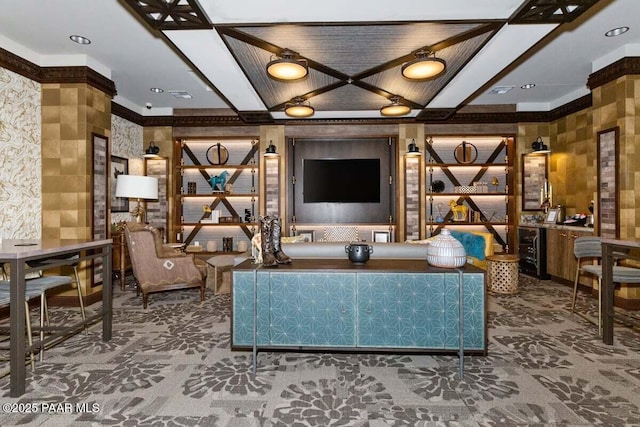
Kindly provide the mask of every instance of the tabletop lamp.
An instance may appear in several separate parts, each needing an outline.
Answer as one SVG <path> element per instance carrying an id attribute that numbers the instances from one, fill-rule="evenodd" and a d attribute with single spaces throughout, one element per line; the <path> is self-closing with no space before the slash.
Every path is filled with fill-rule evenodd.
<path id="1" fill-rule="evenodd" d="M 116 180 L 116 191 L 115 196 L 118 197 L 137 199 L 137 205 L 131 212 L 132 215 L 136 216 L 136 222 L 141 223 L 143 218 L 144 210 L 141 205 L 141 201 L 144 199 L 149 200 L 158 199 L 158 179 L 155 177 L 132 175 L 123 175 L 118 176 Z"/>

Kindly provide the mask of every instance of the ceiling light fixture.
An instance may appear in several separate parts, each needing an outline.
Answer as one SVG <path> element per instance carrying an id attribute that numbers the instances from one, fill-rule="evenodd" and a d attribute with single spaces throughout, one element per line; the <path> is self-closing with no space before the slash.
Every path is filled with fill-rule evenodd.
<path id="1" fill-rule="evenodd" d="M 392 116 L 392 117 L 405 115 L 412 111 L 410 107 L 401 102 L 401 97 L 397 96 L 393 96 L 390 98 L 391 104 L 386 105 L 380 108 L 380 114 L 384 116 Z"/>
<path id="2" fill-rule="evenodd" d="M 289 103 L 285 103 L 285 114 L 291 117 L 307 117 L 312 116 L 315 112 L 314 108 L 310 105 L 308 101 L 305 104 L 305 99 L 302 97 L 296 97 Z"/>
<path id="3" fill-rule="evenodd" d="M 630 28 L 627 26 L 623 26 L 615 28 L 614 28 L 606 32 L 605 35 L 607 37 L 615 37 L 623 34 L 629 31 Z"/>
<path id="4" fill-rule="evenodd" d="M 415 59 L 404 64 L 401 69 L 402 75 L 407 78 L 413 80 L 425 80 L 437 77 L 446 70 L 446 62 L 442 59 L 435 57 L 435 53 L 423 50 L 420 50 L 415 53 Z"/>
<path id="5" fill-rule="evenodd" d="M 526 89 L 524 90 L 534 88 L 536 85 L 533 83 L 527 83 L 529 84 L 525 84 L 521 86 L 521 89 Z"/>
<path id="6" fill-rule="evenodd" d="M 155 87 L 151 87 L 153 88 L 150 88 L 150 92 L 151 91 L 155 93 L 163 93 L 164 91 L 163 89 Z"/>
<path id="7" fill-rule="evenodd" d="M 74 42 L 79 44 L 86 45 L 91 44 L 91 40 L 85 37 L 78 35 L 71 35 L 69 38 Z"/>
<path id="8" fill-rule="evenodd" d="M 266 66 L 266 70 L 269 76 L 277 80 L 287 81 L 300 79 L 304 77 L 308 74 L 308 66 L 307 61 L 303 59 L 299 59 L 297 54 L 290 50 L 284 49 L 276 59 L 272 59 Z"/>

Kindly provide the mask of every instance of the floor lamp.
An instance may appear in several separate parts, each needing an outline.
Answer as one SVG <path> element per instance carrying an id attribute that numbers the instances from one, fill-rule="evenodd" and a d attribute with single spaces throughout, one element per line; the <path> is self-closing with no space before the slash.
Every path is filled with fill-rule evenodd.
<path id="1" fill-rule="evenodd" d="M 140 202 L 144 199 L 149 200 L 158 199 L 158 179 L 155 177 L 132 175 L 124 175 L 119 175 L 116 179 L 116 191 L 115 196 L 119 197 L 137 199 L 137 205 L 131 212 L 132 215 L 136 216 L 136 221 L 139 223 L 143 222 L 144 210 Z"/>

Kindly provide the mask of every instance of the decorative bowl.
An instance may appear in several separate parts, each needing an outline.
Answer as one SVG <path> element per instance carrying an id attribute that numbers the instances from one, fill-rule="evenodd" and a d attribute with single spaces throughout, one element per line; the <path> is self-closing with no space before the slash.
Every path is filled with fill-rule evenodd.
<path id="1" fill-rule="evenodd" d="M 349 260 L 355 264 L 362 264 L 366 263 L 369 259 L 372 252 L 373 254 L 373 248 L 371 245 L 364 243 L 352 243 L 345 246 L 345 251 L 348 255 Z"/>

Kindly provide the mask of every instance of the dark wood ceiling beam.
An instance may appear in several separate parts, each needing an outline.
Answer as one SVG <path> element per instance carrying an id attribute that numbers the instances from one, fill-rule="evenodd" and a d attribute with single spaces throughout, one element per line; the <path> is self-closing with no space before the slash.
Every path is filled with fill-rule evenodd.
<path id="1" fill-rule="evenodd" d="M 600 0 L 530 0 L 516 11 L 509 20 L 509 24 L 535 24 L 562 23 L 571 22 Z"/>
<path id="2" fill-rule="evenodd" d="M 210 29 L 212 26 L 204 12 L 196 0 L 186 0 L 188 4 L 183 4 L 178 0 L 124 0 L 149 26 L 155 30 L 177 30 L 200 29 Z"/>

